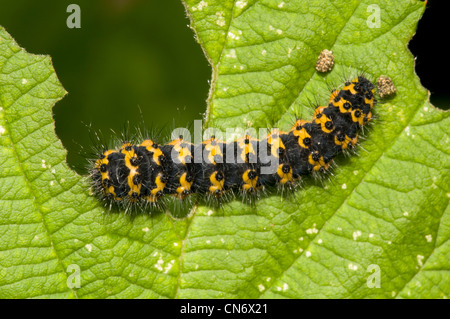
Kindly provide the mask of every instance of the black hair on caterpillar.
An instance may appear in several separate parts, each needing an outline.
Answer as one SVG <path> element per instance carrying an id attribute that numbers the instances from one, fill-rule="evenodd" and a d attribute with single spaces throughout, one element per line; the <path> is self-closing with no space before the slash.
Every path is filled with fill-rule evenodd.
<path id="1" fill-rule="evenodd" d="M 372 107 L 376 104 L 374 85 L 362 75 L 344 84 L 343 88 L 332 92 L 328 106 L 320 106 L 315 109 L 313 119 L 309 121 L 298 119 L 288 132 L 274 130 L 266 137 L 259 140 L 248 135 L 228 143 L 213 136 L 197 145 L 184 140 L 181 136 L 164 145 L 160 145 L 149 139 L 144 140 L 139 144 L 124 143 L 119 148 L 105 150 L 92 162 L 90 174 L 96 194 L 111 204 L 127 207 L 134 204 L 149 205 L 160 208 L 167 195 L 184 201 L 194 194 L 200 194 L 216 200 L 238 193 L 244 197 L 253 198 L 266 188 L 275 186 L 284 187 L 291 187 L 297 184 L 304 175 L 327 173 L 334 158 L 343 151 L 351 149 L 357 144 L 358 134 L 362 127 L 372 120 Z"/>

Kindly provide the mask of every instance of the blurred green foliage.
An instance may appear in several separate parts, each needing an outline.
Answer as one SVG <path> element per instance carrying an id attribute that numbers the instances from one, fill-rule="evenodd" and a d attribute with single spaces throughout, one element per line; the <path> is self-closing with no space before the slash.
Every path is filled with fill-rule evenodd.
<path id="1" fill-rule="evenodd" d="M 56 132 L 68 150 L 68 163 L 80 173 L 86 174 L 84 154 L 90 151 L 92 144 L 87 126 L 92 125 L 92 131 L 101 131 L 105 139 L 111 139 L 114 134 L 110 131 L 121 132 L 128 121 L 141 127 L 143 120 L 146 127 L 156 130 L 188 125 L 195 119 L 199 119 L 205 110 L 211 69 L 200 47 L 196 42 L 182 3 L 177 0 L 163 1 L 159 0 L 46 0 L 42 1 L 22 0 L 2 0 L 0 15 L 0 24 L 13 34 L 17 42 L 29 52 L 50 55 L 58 77 L 69 94 L 53 108 L 56 125 Z M 73 2 L 81 7 L 81 29 L 70 29 L 66 26 L 67 6 Z"/>

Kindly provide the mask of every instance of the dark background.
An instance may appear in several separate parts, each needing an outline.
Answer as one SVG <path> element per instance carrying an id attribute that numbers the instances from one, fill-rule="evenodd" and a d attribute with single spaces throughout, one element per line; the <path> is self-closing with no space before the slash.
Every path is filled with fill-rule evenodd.
<path id="1" fill-rule="evenodd" d="M 409 44 L 409 48 L 416 58 L 416 71 L 421 81 L 422 85 L 431 92 L 431 103 L 437 107 L 447 110 L 450 108 L 450 90 L 447 77 L 450 73 L 450 56 L 447 45 L 450 38 L 449 34 L 450 30 L 450 21 L 448 13 L 448 1 L 436 0 L 430 0 L 427 4 L 427 8 L 422 18 L 419 22 L 417 32 Z"/>
<path id="2" fill-rule="evenodd" d="M 86 125 L 91 125 L 94 131 L 100 130 L 106 139 L 111 139 L 112 131 L 122 132 L 125 122 L 140 123 L 159 128 L 170 128 L 189 125 L 195 119 L 201 119 L 206 105 L 211 69 L 200 47 L 195 41 L 193 32 L 187 27 L 189 23 L 180 0 L 0 0 L 0 24 L 30 53 L 51 55 L 58 77 L 69 94 L 55 106 L 54 113 L 57 133 L 68 150 L 68 163 L 80 173 L 86 173 L 83 147 L 89 148 L 92 143 Z M 419 23 L 418 31 L 410 44 L 410 49 L 417 58 L 416 70 L 424 86 L 431 91 L 431 100 L 434 105 L 446 109 L 450 107 L 450 96 L 444 76 L 450 74 L 447 50 L 442 44 L 448 41 L 449 21 L 444 15 L 445 1 L 430 1 L 423 18 Z M 69 29 L 66 25 L 67 14 L 66 9 L 71 2 L 81 6 L 81 29 Z M 440 35 L 442 39 L 434 40 L 432 35 Z"/>

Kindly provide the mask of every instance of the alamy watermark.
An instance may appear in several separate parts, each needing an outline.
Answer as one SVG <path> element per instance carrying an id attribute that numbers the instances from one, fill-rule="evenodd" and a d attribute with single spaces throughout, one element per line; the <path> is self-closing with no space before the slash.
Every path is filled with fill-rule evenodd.
<path id="1" fill-rule="evenodd" d="M 81 28 L 81 10 L 79 5 L 75 4 L 69 4 L 67 8 L 66 12 L 71 13 L 67 18 L 66 23 L 67 27 L 71 29 L 77 28 Z"/>
<path id="2" fill-rule="evenodd" d="M 372 14 L 367 18 L 366 23 L 369 28 L 380 28 L 381 26 L 381 19 L 380 14 L 381 10 L 379 6 L 375 4 L 372 4 L 367 7 L 367 12 Z"/>
<path id="3" fill-rule="evenodd" d="M 372 264 L 368 266 L 367 271 L 367 272 L 372 273 L 368 276 L 367 281 L 367 287 L 370 288 L 380 288 L 381 286 L 381 270 L 378 264 Z"/>
<path id="4" fill-rule="evenodd" d="M 80 267 L 76 264 L 72 264 L 67 267 L 67 273 L 70 274 L 67 279 L 66 283 L 69 289 L 77 288 L 81 288 L 81 274 Z"/>

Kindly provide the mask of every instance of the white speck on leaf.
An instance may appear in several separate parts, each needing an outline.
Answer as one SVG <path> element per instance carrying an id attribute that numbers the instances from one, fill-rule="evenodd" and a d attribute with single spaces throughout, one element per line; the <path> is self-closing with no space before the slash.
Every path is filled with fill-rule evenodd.
<path id="1" fill-rule="evenodd" d="M 237 7 L 241 9 L 245 7 L 246 5 L 247 7 L 247 1 L 237 1 L 236 4 Z"/>
<path id="2" fill-rule="evenodd" d="M 222 27 L 225 26 L 226 23 L 224 15 L 224 12 L 216 12 L 217 20 L 216 19 L 216 24 Z"/>
<path id="3" fill-rule="evenodd" d="M 362 232 L 361 234 L 361 231 L 357 230 L 358 231 L 353 232 L 353 239 L 356 240 L 357 240 L 358 237 L 361 236 Z"/>
<path id="4" fill-rule="evenodd" d="M 293 50 L 292 48 L 288 48 L 288 57 L 291 57 L 291 54 Z"/>
<path id="5" fill-rule="evenodd" d="M 173 266 L 175 261 L 173 260 L 171 260 L 164 269 L 164 273 L 166 273 L 167 274 Z"/>
<path id="6" fill-rule="evenodd" d="M 162 266 L 164 263 L 164 261 L 161 256 L 160 257 L 155 265 L 155 269 L 156 267 L 159 271 L 163 271 L 163 267 Z"/>
<path id="7" fill-rule="evenodd" d="M 231 58 L 236 58 L 237 56 L 236 57 L 236 53 L 235 49 L 231 49 L 227 55 L 226 53 L 226 57 Z"/>
<path id="8" fill-rule="evenodd" d="M 229 38 L 238 40 L 239 38 L 239 36 L 236 36 L 233 32 L 229 31 L 228 34 L 228 36 Z"/>
<path id="9" fill-rule="evenodd" d="M 348 266 L 349 269 L 356 271 L 358 268 L 358 266 L 353 264 L 354 263 L 349 263 Z"/>
<path id="10" fill-rule="evenodd" d="M 425 236 L 425 237 L 427 241 L 428 242 L 432 242 L 432 235 L 430 234 L 428 235 Z"/>
<path id="11" fill-rule="evenodd" d="M 200 1 L 200 2 L 197 6 L 193 6 L 192 9 L 192 11 L 202 11 L 203 8 L 208 6 L 208 3 L 204 1 Z"/>
<path id="12" fill-rule="evenodd" d="M 423 262 L 424 256 L 420 255 L 417 255 L 417 259 L 419 266 L 423 266 Z"/>

